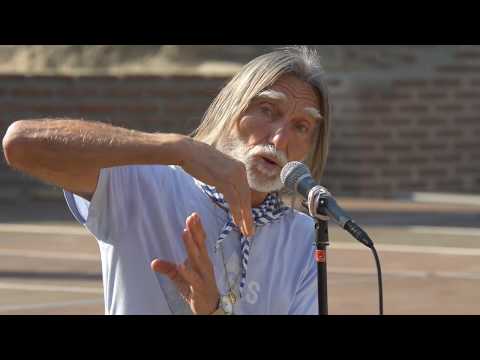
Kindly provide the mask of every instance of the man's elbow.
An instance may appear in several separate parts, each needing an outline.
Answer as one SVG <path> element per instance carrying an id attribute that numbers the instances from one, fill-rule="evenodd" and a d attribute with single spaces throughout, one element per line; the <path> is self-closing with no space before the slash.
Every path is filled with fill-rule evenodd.
<path id="1" fill-rule="evenodd" d="M 4 156 L 8 165 L 15 168 L 20 169 L 24 166 L 24 162 L 28 159 L 27 152 L 27 139 L 25 135 L 26 121 L 20 120 L 22 121 L 17 121 L 10 125 L 6 132 L 4 138 L 3 136 L 2 144 Z"/>

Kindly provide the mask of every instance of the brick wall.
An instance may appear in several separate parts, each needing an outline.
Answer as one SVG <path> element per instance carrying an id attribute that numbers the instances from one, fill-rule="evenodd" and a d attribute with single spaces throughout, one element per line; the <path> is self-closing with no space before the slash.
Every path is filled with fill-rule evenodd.
<path id="1" fill-rule="evenodd" d="M 472 79 L 460 79 L 456 76 L 443 74 L 435 78 L 414 78 L 390 79 L 385 88 L 369 89 L 364 92 L 353 92 L 343 91 L 339 88 L 334 89 L 335 117 L 331 153 L 324 182 L 334 191 L 346 195 L 390 196 L 394 194 L 421 191 L 477 193 L 480 189 L 480 145 L 478 140 L 480 133 L 480 121 L 475 103 L 480 97 L 476 97 L 475 92 L 476 85 Z"/>
<path id="2" fill-rule="evenodd" d="M 458 47 L 450 46 L 438 51 L 423 47 L 403 53 L 398 48 L 395 56 L 375 57 L 370 49 L 365 61 L 373 61 L 374 65 L 361 67 L 358 71 L 331 71 L 328 79 L 332 96 L 334 115 L 331 153 L 323 183 L 336 195 L 388 197 L 401 193 L 420 191 L 480 193 L 480 77 L 480 47 Z M 69 117 L 103 121 L 140 130 L 187 133 L 195 127 L 209 103 L 228 79 L 222 78 L 194 77 L 130 76 L 121 77 L 105 76 L 70 77 L 66 76 L 29 76 L 1 75 L 0 80 L 0 136 L 3 136 L 8 125 L 18 119 L 49 117 Z M 5 200 L 58 198 L 61 193 L 26 176 L 10 171 L 2 160 L 0 167 L 0 197 Z"/>

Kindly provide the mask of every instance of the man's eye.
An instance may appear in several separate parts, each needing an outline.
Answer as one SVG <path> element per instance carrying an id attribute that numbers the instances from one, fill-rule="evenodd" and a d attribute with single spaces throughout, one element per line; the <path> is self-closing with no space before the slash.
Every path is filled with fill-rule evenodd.
<path id="1" fill-rule="evenodd" d="M 305 125 L 301 123 L 295 125 L 296 129 L 301 133 L 304 134 L 308 133 L 310 129 L 309 126 Z"/>
<path id="2" fill-rule="evenodd" d="M 272 116 L 273 115 L 273 111 L 271 107 L 267 105 L 264 105 L 260 107 L 261 112 L 266 115 L 268 116 Z"/>

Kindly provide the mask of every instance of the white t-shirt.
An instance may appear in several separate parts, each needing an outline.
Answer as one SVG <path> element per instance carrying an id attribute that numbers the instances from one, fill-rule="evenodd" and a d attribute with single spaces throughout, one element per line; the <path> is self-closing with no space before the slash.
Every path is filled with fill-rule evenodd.
<path id="1" fill-rule="evenodd" d="M 106 314 L 191 314 L 190 309 L 169 279 L 151 270 L 150 263 L 155 257 L 179 264 L 183 262 L 187 256 L 181 236 L 186 218 L 194 212 L 199 214 L 207 236 L 206 242 L 220 292 L 226 294 L 229 288 L 225 274 L 226 267 L 230 283 L 238 289 L 240 269 L 240 234 L 233 230 L 224 241 L 223 252 L 214 250 L 215 244 L 227 218 L 226 212 L 214 204 L 201 189 L 196 181 L 179 166 L 124 166 L 101 170 L 97 187 L 90 202 L 65 190 L 66 201 L 74 217 L 90 231 L 98 241 L 101 257 Z M 243 297 L 234 304 L 234 314 L 318 314 L 317 285 L 317 271 L 314 256 L 314 221 L 307 216 L 292 209 L 280 221 L 257 228 L 250 250 L 246 283 Z"/>

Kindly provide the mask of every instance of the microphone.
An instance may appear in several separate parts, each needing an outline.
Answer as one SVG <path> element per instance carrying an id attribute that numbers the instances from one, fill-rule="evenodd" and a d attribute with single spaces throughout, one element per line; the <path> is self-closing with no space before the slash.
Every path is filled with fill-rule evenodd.
<path id="1" fill-rule="evenodd" d="M 286 164 L 282 169 L 280 176 L 282 184 L 289 189 L 294 192 L 300 193 L 307 201 L 309 212 L 311 216 L 317 218 L 322 216 L 325 212 L 341 227 L 351 234 L 357 240 L 369 248 L 373 248 L 373 243 L 365 231 L 360 228 L 354 221 L 337 203 L 333 196 L 329 193 L 327 189 L 320 185 L 313 179 L 307 166 L 303 163 L 294 161 Z"/>

